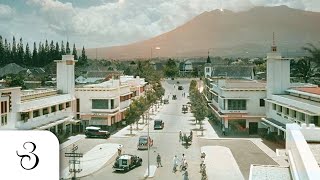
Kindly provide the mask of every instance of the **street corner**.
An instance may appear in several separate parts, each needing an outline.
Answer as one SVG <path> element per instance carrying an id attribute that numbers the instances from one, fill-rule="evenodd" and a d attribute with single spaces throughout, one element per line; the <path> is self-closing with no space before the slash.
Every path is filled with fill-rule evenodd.
<path id="1" fill-rule="evenodd" d="M 153 178 L 157 169 L 156 165 L 150 165 L 149 168 L 149 176 L 148 173 L 148 167 L 146 170 L 144 176 L 146 178 Z"/>

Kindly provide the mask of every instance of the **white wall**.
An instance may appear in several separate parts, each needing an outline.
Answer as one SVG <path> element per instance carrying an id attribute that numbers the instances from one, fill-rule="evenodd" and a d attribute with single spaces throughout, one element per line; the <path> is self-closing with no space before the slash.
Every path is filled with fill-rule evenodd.
<path id="1" fill-rule="evenodd" d="M 286 129 L 287 129 L 286 134 L 286 151 L 287 151 L 289 155 L 290 169 L 294 180 L 297 179 L 306 180 L 304 179 L 313 180 L 319 180 L 320 178 L 320 169 L 307 143 L 301 131 L 299 126 L 296 124 L 287 124 Z M 299 177 L 297 177 L 293 175 L 297 175 Z"/>

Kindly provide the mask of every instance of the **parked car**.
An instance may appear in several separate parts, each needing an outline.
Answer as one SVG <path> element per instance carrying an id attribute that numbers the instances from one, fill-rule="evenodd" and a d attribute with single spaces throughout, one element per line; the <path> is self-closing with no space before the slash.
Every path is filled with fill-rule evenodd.
<path id="1" fill-rule="evenodd" d="M 169 104 L 169 99 L 164 99 L 164 104 Z"/>
<path id="2" fill-rule="evenodd" d="M 183 90 L 184 89 L 183 86 L 178 86 L 178 90 Z"/>
<path id="3" fill-rule="evenodd" d="M 97 137 L 108 138 L 110 136 L 110 132 L 102 130 L 100 129 L 102 128 L 98 127 L 88 126 L 90 127 L 86 127 L 85 133 L 86 137 Z"/>
<path id="4" fill-rule="evenodd" d="M 142 165 L 142 158 L 139 157 L 135 155 L 127 154 L 123 154 L 116 158 L 116 160 L 113 166 L 113 169 L 116 171 L 124 171 L 126 172 L 134 168 Z"/>
<path id="5" fill-rule="evenodd" d="M 150 148 L 152 145 L 153 147 L 153 141 L 150 137 L 150 136 L 148 137 L 147 135 L 143 135 L 139 137 L 138 145 L 137 146 L 138 150 L 144 150 L 148 149 L 148 144 Z"/>
<path id="6" fill-rule="evenodd" d="M 154 121 L 154 130 L 159 129 L 163 129 L 164 127 L 164 122 L 162 120 L 158 119 L 157 119 L 155 120 Z"/>
<path id="7" fill-rule="evenodd" d="M 182 111 L 183 113 L 187 113 L 188 111 L 188 106 L 187 105 L 183 105 L 182 107 Z"/>

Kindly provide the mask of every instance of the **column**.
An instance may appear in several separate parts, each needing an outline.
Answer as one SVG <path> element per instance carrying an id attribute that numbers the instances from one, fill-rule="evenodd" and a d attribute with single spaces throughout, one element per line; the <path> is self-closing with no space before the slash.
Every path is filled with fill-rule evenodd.
<path id="1" fill-rule="evenodd" d="M 277 135 L 280 135 L 280 129 L 276 129 L 278 130 Z"/>
<path id="2" fill-rule="evenodd" d="M 33 119 L 33 111 L 30 111 L 29 114 L 29 119 Z"/>
<path id="3" fill-rule="evenodd" d="M 49 114 L 53 111 L 51 111 L 51 107 L 52 106 L 48 107 L 48 112 Z"/>

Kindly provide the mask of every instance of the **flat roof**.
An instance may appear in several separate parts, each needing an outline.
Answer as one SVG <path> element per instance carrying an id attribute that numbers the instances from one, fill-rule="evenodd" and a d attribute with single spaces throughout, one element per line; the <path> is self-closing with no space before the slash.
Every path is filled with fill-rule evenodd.
<path id="1" fill-rule="evenodd" d="M 270 165 L 256 165 L 252 164 L 250 170 L 250 174 L 251 180 L 292 180 L 292 178 L 289 167 L 285 167 Z"/>
<path id="2" fill-rule="evenodd" d="M 298 87 L 300 88 L 295 88 L 296 90 L 309 93 L 313 94 L 320 95 L 320 87 Z"/>
<path id="3" fill-rule="evenodd" d="M 297 101 L 312 105 L 320 107 L 320 103 L 318 102 L 317 102 L 310 100 L 294 96 L 290 95 L 276 95 L 282 97 L 283 97 L 288 99 Z"/>
<path id="4" fill-rule="evenodd" d="M 319 152 L 320 148 L 320 143 L 308 143 L 310 149 L 313 154 L 313 155 L 315 158 L 320 168 L 320 150 Z"/>

